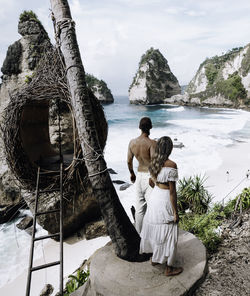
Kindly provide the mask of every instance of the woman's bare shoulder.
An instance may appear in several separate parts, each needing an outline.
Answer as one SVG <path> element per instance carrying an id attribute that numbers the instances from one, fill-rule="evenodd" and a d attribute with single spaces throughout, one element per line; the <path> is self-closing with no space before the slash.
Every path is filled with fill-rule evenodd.
<path id="1" fill-rule="evenodd" d="M 164 163 L 164 167 L 168 167 L 177 169 L 177 164 L 173 161 L 169 159 Z"/>

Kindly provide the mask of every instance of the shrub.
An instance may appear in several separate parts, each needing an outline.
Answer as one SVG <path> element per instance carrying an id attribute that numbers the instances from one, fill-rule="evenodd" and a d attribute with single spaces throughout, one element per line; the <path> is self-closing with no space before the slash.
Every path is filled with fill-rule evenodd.
<path id="1" fill-rule="evenodd" d="M 216 69 L 215 65 L 211 63 L 209 63 L 205 65 L 205 74 L 208 80 L 208 84 L 211 85 L 212 85 L 217 77 L 218 73 L 218 69 Z"/>
<path id="2" fill-rule="evenodd" d="M 239 76 L 237 71 L 230 75 L 229 75 L 228 79 L 219 81 L 216 84 L 216 90 L 227 98 L 233 101 L 237 101 L 239 99 L 246 99 L 247 97 L 247 93 L 242 83 L 241 77 Z"/>
<path id="3" fill-rule="evenodd" d="M 201 214 L 207 212 L 210 201 L 211 203 L 212 196 L 208 191 L 204 184 L 206 180 L 205 176 L 201 176 L 197 175 L 196 176 L 187 178 L 184 178 L 178 182 L 177 191 L 178 201 L 178 205 L 181 212 L 186 211 L 184 210 L 189 209 L 194 213 Z"/>
<path id="4" fill-rule="evenodd" d="M 78 270 L 76 276 L 74 275 L 70 275 L 68 276 L 71 280 L 66 283 L 66 286 L 64 296 L 68 296 L 73 292 L 76 290 L 86 282 L 89 276 L 89 270 L 86 271 L 82 270 Z"/>
<path id="5" fill-rule="evenodd" d="M 207 249 L 210 254 L 216 251 L 222 239 L 220 235 L 216 230 L 220 225 L 222 221 L 223 217 L 216 211 L 212 211 L 207 214 L 202 214 L 202 215 L 190 213 L 181 215 L 180 220 L 180 227 L 185 230 L 190 232 L 197 236 L 203 243 Z"/>
<path id="6" fill-rule="evenodd" d="M 20 22 L 24 22 L 30 20 L 34 20 L 39 21 L 36 14 L 32 11 L 31 10 L 29 11 L 25 11 L 27 10 L 23 11 L 23 13 L 21 13 L 19 18 Z"/>

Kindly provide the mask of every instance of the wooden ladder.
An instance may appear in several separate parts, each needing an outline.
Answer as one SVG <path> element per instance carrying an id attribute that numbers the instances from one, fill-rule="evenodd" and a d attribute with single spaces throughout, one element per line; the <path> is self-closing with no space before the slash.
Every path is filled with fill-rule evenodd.
<path id="1" fill-rule="evenodd" d="M 60 172 L 60 184 L 59 188 L 44 190 L 39 189 L 40 175 L 51 174 L 46 172 L 42 172 L 39 165 L 37 172 L 37 176 L 35 196 L 35 210 L 33 220 L 33 227 L 32 232 L 31 243 L 28 272 L 26 290 L 26 296 L 30 296 L 31 281 L 32 277 L 32 272 L 51 267 L 56 265 L 60 265 L 60 277 L 59 275 L 60 286 L 59 287 L 60 295 L 63 295 L 63 181 L 62 183 L 63 177 L 63 162 L 61 157 L 60 170 L 57 172 Z M 34 250 L 34 243 L 37 241 L 55 237 L 60 238 L 60 260 L 56 261 L 50 263 L 37 266 L 33 266 Z M 58 233 L 37 237 L 35 237 L 36 227 L 36 221 L 38 216 L 54 213 L 58 212 L 60 213 L 60 229 Z M 60 208 L 46 211 L 42 212 L 39 212 L 38 209 L 39 195 L 43 193 L 51 193 L 54 192 L 59 192 L 60 196 Z"/>

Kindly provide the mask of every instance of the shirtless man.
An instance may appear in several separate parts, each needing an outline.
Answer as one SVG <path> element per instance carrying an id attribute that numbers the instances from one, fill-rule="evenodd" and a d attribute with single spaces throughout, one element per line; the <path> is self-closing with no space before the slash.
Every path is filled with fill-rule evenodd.
<path id="1" fill-rule="evenodd" d="M 151 119 L 147 117 L 144 117 L 140 119 L 139 127 L 141 130 L 141 135 L 136 138 L 131 140 L 128 147 L 128 153 L 127 158 L 128 168 L 130 172 L 130 178 L 132 183 L 136 182 L 135 183 L 136 189 L 136 200 L 135 227 L 138 233 L 142 232 L 141 231 L 143 218 L 146 211 L 146 206 L 147 199 L 152 189 L 149 185 L 149 181 L 150 175 L 148 171 L 148 167 L 150 163 L 151 158 L 154 152 L 154 148 L 157 142 L 149 138 L 150 130 L 152 128 L 152 124 Z M 139 161 L 137 176 L 135 174 L 133 168 L 133 160 L 134 156 Z"/>

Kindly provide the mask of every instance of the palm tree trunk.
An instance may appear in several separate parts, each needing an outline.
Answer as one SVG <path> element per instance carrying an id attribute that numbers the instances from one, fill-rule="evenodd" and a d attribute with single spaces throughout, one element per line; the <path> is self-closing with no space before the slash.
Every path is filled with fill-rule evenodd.
<path id="1" fill-rule="evenodd" d="M 140 260 L 139 251 L 139 246 L 140 238 L 130 221 L 125 211 L 120 202 L 107 169 L 106 163 L 102 155 L 102 151 L 99 144 L 93 116 L 93 111 L 90 102 L 85 80 L 85 74 L 77 42 L 74 24 L 72 20 L 69 6 L 67 0 L 51 0 L 52 9 L 55 19 L 55 23 L 57 34 L 60 44 L 60 48 L 65 62 L 67 79 L 71 95 L 71 101 L 75 118 L 82 149 L 84 155 L 87 155 L 85 162 L 92 187 L 93 192 L 99 203 L 103 217 L 117 255 L 121 258 L 131 261 L 135 261 Z M 101 156 L 95 161 L 92 160 L 97 158 L 98 154 Z"/>

